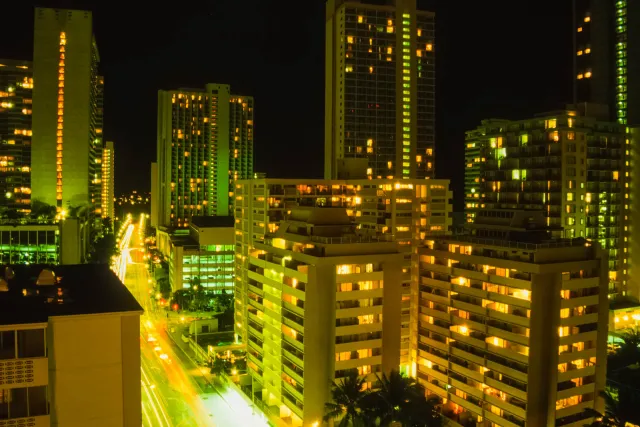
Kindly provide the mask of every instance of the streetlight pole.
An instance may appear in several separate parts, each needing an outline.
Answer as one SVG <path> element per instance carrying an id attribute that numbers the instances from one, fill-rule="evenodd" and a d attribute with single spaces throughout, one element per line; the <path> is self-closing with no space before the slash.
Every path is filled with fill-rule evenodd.
<path id="1" fill-rule="evenodd" d="M 195 354 L 196 352 L 196 360 L 198 357 L 198 348 L 197 350 L 198 344 L 198 336 L 197 317 L 197 313 L 196 311 L 196 316 L 194 320 L 195 335 L 196 349 Z M 195 295 L 198 289 L 198 287 L 199 286 L 195 285 L 193 287 L 193 300 L 195 300 Z"/>

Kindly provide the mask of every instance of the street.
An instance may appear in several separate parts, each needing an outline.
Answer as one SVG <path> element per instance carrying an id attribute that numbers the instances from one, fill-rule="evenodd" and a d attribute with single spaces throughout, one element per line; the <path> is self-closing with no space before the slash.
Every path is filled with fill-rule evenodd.
<path id="1" fill-rule="evenodd" d="M 114 264 L 118 275 L 123 278 L 125 284 L 146 312 L 141 316 L 141 348 L 142 402 L 143 426 L 156 427 L 173 426 L 177 427 L 206 426 L 268 426 L 260 414 L 254 414 L 250 405 L 234 390 L 223 386 L 213 385 L 207 369 L 198 367 L 182 349 L 173 342 L 167 333 L 167 317 L 164 310 L 159 310 L 151 298 L 152 282 L 143 258 L 145 248 L 140 244 L 145 240 L 139 230 L 144 230 L 144 217 L 139 224 L 127 224 L 120 242 L 121 254 Z"/>

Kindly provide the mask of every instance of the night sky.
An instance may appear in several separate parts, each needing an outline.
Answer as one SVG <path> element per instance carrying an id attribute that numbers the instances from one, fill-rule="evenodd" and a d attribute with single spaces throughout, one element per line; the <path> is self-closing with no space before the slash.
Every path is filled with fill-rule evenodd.
<path id="1" fill-rule="evenodd" d="M 137 189 L 150 189 L 150 162 L 155 161 L 157 90 L 184 87 L 202 88 L 206 83 L 230 83 L 233 93 L 255 96 L 255 169 L 272 177 L 321 177 L 323 169 L 324 89 L 324 0 L 209 0 L 162 3 L 149 3 L 149 7 L 112 1 L 49 1 L 13 0 L 1 4 L 3 41 L 0 45 L 0 58 L 32 59 L 33 6 L 85 9 L 93 10 L 95 31 L 101 58 L 100 71 L 105 77 L 105 140 L 114 140 L 116 149 L 116 193 Z M 571 99 L 571 2 L 554 0 L 487 1 L 418 0 L 419 8 L 436 11 L 436 118 L 436 177 L 452 179 L 457 209 L 461 208 L 464 167 L 464 131 L 476 127 L 483 118 L 522 118 L 535 113 L 561 108 Z"/>

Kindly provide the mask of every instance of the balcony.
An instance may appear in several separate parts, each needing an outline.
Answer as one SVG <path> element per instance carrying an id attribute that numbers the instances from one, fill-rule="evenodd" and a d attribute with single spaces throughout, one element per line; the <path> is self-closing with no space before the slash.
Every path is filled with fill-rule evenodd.
<path id="1" fill-rule="evenodd" d="M 0 360 L 0 388 L 8 388 L 31 387 L 48 385 L 48 359 L 44 357 L 40 358 L 21 358 Z"/>
<path id="2" fill-rule="evenodd" d="M 50 415 L 42 415 L 40 416 L 34 416 L 19 418 L 14 418 L 6 420 L 0 420 L 0 427 L 50 427 L 51 424 L 50 419 Z"/>

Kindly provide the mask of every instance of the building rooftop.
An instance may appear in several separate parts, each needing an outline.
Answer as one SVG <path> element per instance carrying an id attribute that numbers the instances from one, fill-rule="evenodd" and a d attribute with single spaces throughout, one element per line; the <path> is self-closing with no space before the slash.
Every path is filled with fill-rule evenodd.
<path id="1" fill-rule="evenodd" d="M 590 244 L 585 238 L 561 239 L 541 239 L 540 236 L 528 233 L 514 233 L 511 238 L 505 239 L 486 237 L 479 237 L 467 234 L 458 234 L 448 235 L 442 234 L 442 235 L 434 233 L 426 237 L 426 240 L 448 240 L 456 242 L 461 242 L 480 245 L 493 246 L 534 251 L 542 249 L 565 248 L 569 247 L 590 246 Z"/>
<path id="2" fill-rule="evenodd" d="M 191 224 L 196 226 L 200 228 L 215 227 L 234 227 L 234 216 L 194 216 L 191 220 Z"/>
<path id="3" fill-rule="evenodd" d="M 89 264 L 65 265 L 53 267 L 40 265 L 24 265 L 0 266 L 0 325 L 39 323 L 47 322 L 50 317 L 112 313 L 138 312 L 142 313 L 143 310 L 134 297 L 110 269 L 107 265 Z"/>
<path id="4" fill-rule="evenodd" d="M 198 241 L 189 235 L 175 234 L 171 234 L 170 239 L 172 244 L 177 247 L 186 247 L 190 246 L 199 247 Z"/>

